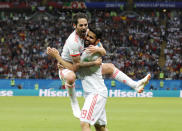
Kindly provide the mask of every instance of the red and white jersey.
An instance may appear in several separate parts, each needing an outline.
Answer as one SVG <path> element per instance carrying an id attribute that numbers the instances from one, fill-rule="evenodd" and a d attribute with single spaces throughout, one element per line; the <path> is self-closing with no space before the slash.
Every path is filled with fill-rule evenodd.
<path id="1" fill-rule="evenodd" d="M 64 44 L 63 50 L 61 55 L 63 59 L 67 61 L 72 62 L 72 56 L 77 56 L 81 54 L 83 52 L 84 48 L 84 39 L 81 39 L 76 32 L 75 30 L 74 32 L 72 32 L 66 41 L 65 46 Z"/>

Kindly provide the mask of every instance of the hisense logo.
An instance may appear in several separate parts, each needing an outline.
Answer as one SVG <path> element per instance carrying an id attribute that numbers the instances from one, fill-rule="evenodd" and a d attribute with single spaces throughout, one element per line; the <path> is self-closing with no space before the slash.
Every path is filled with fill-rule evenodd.
<path id="1" fill-rule="evenodd" d="M 68 97 L 69 95 L 67 91 L 65 90 L 64 92 L 63 90 L 57 91 L 46 89 L 45 90 L 41 89 L 39 91 L 39 96 L 53 96 L 53 97 L 55 96 L 59 96 Z M 76 94 L 78 97 L 82 96 L 83 93 L 81 91 L 77 91 Z"/>
<path id="2" fill-rule="evenodd" d="M 48 89 L 42 90 L 41 88 L 39 91 L 39 96 L 68 96 L 68 92 L 66 91 L 52 91 Z"/>
<path id="3" fill-rule="evenodd" d="M 4 91 L 0 91 L 0 96 L 13 96 L 13 91 L 9 90 L 11 91 L 6 91 L 2 90 Z"/>
<path id="4" fill-rule="evenodd" d="M 109 90 L 109 97 L 153 97 L 153 92 L 147 92 L 139 93 L 132 91 L 128 91 L 114 90 Z"/>

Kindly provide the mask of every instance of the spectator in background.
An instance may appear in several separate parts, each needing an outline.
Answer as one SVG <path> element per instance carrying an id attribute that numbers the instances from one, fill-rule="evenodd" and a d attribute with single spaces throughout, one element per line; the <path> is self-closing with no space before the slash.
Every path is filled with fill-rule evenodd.
<path id="1" fill-rule="evenodd" d="M 17 85 L 18 89 L 23 89 L 22 85 L 18 85 L 18 87 Z"/>
<path id="2" fill-rule="evenodd" d="M 160 51 L 161 51 L 160 46 L 164 39 L 166 42 L 166 47 L 164 51 L 166 61 L 165 64 L 165 77 L 172 79 L 182 79 L 181 66 L 182 68 L 182 54 L 181 56 L 182 48 L 182 39 L 181 35 L 182 33 L 180 29 L 182 12 L 178 11 L 169 11 L 166 28 L 161 22 L 162 15 L 157 12 L 135 10 L 138 16 L 132 18 L 128 17 L 124 17 L 121 11 L 112 9 L 111 11 L 116 13 L 111 13 L 107 10 L 93 10 L 89 11 L 90 16 L 93 17 L 92 22 L 102 28 L 104 36 L 103 37 L 104 41 L 103 42 L 104 48 L 109 52 L 102 62 L 107 63 L 113 63 L 121 70 L 134 79 L 138 78 L 139 79 L 150 70 L 153 79 L 158 79 L 160 71 L 159 63 Z M 21 13 L 15 12 L 1 12 L 0 23 L 0 36 L 1 40 L 0 47 L 0 78 L 11 78 L 11 76 L 18 78 L 23 78 L 30 79 L 28 78 L 43 79 L 57 79 L 58 73 L 53 71 L 57 64 L 49 58 L 46 58 L 45 49 L 48 45 L 57 48 L 61 53 L 65 40 L 71 32 L 73 28 L 67 23 L 70 23 L 72 12 L 66 11 L 61 11 L 61 18 L 59 19 L 60 14 L 54 13 L 55 19 L 51 20 L 47 20 L 41 19 L 35 22 L 35 18 L 27 20 L 25 18 L 32 15 L 30 12 Z M 51 66 L 47 64 L 51 62 Z"/>
<path id="3" fill-rule="evenodd" d="M 34 86 L 35 91 L 36 90 L 39 90 L 39 84 L 37 82 Z"/>
<path id="4" fill-rule="evenodd" d="M 10 81 L 10 83 L 11 87 L 15 87 L 15 81 L 13 77 Z"/>
<path id="5" fill-rule="evenodd" d="M 115 87 L 116 85 L 115 79 L 114 81 L 112 78 L 111 83 L 111 87 Z"/>
<path id="6" fill-rule="evenodd" d="M 154 90 L 154 88 L 152 84 L 151 83 L 149 90 Z"/>

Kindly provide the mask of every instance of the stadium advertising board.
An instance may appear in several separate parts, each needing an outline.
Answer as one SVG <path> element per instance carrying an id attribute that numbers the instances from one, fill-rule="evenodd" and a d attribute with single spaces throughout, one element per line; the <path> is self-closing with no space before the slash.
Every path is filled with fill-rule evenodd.
<path id="1" fill-rule="evenodd" d="M 44 90 L 40 89 L 39 92 L 39 96 L 53 96 L 53 97 L 57 96 L 62 97 L 60 96 L 64 97 L 67 97 L 68 96 L 68 92 L 65 90 L 52 90 L 46 89 Z M 83 92 L 82 91 L 78 91 L 77 90 L 76 95 L 79 97 L 83 96 Z"/>
<path id="2" fill-rule="evenodd" d="M 129 91 L 115 90 L 109 90 L 108 95 L 110 97 L 153 97 L 153 92 L 149 91 L 151 92 L 147 92 L 139 93 L 133 91 Z"/>
<path id="3" fill-rule="evenodd" d="M 10 8 L 10 4 L 7 2 L 0 2 L 0 9 L 3 8 Z"/>
<path id="4" fill-rule="evenodd" d="M 136 8 L 175 8 L 176 6 L 176 2 L 136 2 L 135 5 Z"/>
<path id="5" fill-rule="evenodd" d="M 103 8 L 121 8 L 119 7 L 124 6 L 125 2 L 85 2 L 87 8 L 100 8 L 98 9 Z"/>
<path id="6" fill-rule="evenodd" d="M 182 97 L 182 91 L 178 90 L 174 91 L 175 90 L 168 91 L 164 91 L 160 90 L 156 91 L 145 91 L 142 93 L 138 93 L 134 91 L 126 90 L 108 90 L 108 97 Z M 33 96 L 50 97 L 68 97 L 68 92 L 65 90 L 58 90 L 42 89 L 38 90 L 26 89 L 17 90 L 19 89 L 14 89 L 10 90 L 0 90 L 0 96 Z M 76 95 L 79 97 L 83 96 L 83 90 L 77 90 Z"/>
<path id="7" fill-rule="evenodd" d="M 133 91 L 129 91 L 115 90 L 109 90 L 108 93 L 108 97 L 153 97 L 153 93 L 151 92 L 149 92 L 137 93 Z M 65 90 L 52 90 L 52 91 L 47 89 L 45 90 L 41 90 L 43 89 L 39 90 L 39 96 L 50 96 L 54 97 L 57 96 L 62 97 L 66 97 L 68 96 L 68 92 Z M 76 95 L 79 97 L 83 96 L 83 91 L 81 90 L 79 91 L 78 92 L 77 90 Z"/>
<path id="8" fill-rule="evenodd" d="M 70 9 L 84 9 L 89 8 L 87 9 L 95 8 L 99 9 L 108 8 L 119 8 L 123 7 L 127 5 L 127 2 L 80 2 L 76 1 L 70 2 L 59 2 L 49 1 L 51 2 L 47 2 L 47 6 L 51 6 L 55 8 Z M 150 2 L 146 1 L 144 2 L 133 2 L 134 6 L 134 8 L 182 8 L 182 2 Z M 25 8 L 31 8 L 32 6 L 32 5 L 22 1 L 23 2 L 18 2 L 14 1 L 16 2 L 0 2 L 0 9 L 4 9 L 4 8 L 8 9 Z M 40 6 L 36 6 L 34 7 L 38 7 Z M 37 5 L 39 5 L 38 3 Z"/>
<path id="9" fill-rule="evenodd" d="M 0 90 L 0 96 L 13 96 L 13 91 L 11 90 Z"/>

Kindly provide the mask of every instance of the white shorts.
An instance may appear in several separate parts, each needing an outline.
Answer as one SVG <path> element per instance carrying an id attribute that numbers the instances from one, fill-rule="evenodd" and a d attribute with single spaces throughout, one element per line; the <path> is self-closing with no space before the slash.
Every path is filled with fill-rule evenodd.
<path id="1" fill-rule="evenodd" d="M 106 125 L 107 123 L 105 107 L 106 101 L 108 99 L 100 95 L 95 93 L 92 93 L 86 97 L 85 100 L 84 105 L 81 112 L 80 121 L 89 123 L 91 125 L 97 124 L 102 125 Z"/>
<path id="2" fill-rule="evenodd" d="M 74 72 L 68 69 L 61 69 L 63 70 L 59 70 L 58 75 L 59 73 L 59 77 L 61 80 L 65 80 L 64 77 L 66 75 L 68 74 L 66 73 L 72 72 Z"/>

